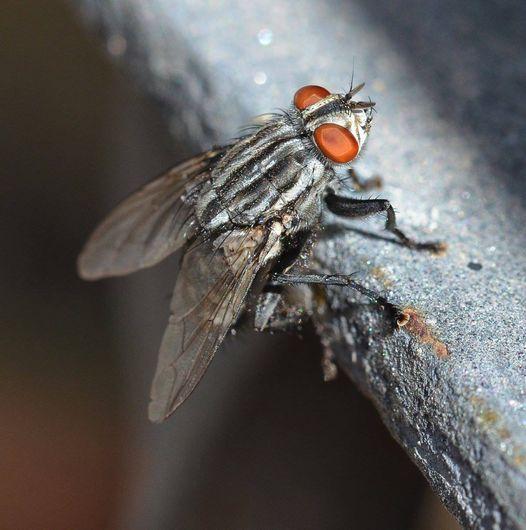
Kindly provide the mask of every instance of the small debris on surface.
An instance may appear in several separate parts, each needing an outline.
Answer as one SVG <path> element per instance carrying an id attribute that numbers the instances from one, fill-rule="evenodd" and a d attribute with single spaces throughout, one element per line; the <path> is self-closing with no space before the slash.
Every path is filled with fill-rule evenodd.
<path id="1" fill-rule="evenodd" d="M 430 345 L 434 350 L 439 358 L 445 358 L 449 356 L 449 352 L 446 345 L 437 338 L 434 333 L 426 322 L 425 319 L 416 309 L 408 307 L 403 309 L 402 313 L 399 317 L 397 321 L 398 326 L 418 339 L 421 343 Z"/>

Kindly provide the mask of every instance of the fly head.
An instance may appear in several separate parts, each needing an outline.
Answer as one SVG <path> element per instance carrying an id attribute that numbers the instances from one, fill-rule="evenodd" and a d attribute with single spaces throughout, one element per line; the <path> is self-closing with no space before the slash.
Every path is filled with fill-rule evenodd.
<path id="1" fill-rule="evenodd" d="M 343 94 L 332 94 L 325 88 L 314 85 L 308 85 L 299 89 L 294 96 L 294 112 L 304 133 L 307 138 L 308 146 L 319 160 L 329 167 L 348 167 L 361 151 L 371 126 L 373 108 L 375 103 L 371 101 L 355 101 L 354 96 L 365 86 L 361 84 Z"/>

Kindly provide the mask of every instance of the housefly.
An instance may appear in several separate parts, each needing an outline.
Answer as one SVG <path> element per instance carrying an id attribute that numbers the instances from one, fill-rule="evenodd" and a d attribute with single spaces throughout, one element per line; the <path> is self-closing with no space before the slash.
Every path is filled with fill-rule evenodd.
<path id="1" fill-rule="evenodd" d="M 298 90 L 289 109 L 265 116 L 265 120 L 239 139 L 196 156 L 176 166 L 124 200 L 94 231 L 79 257 L 78 268 L 81 277 L 88 280 L 123 275 L 156 264 L 179 248 L 185 248 L 171 303 L 171 315 L 161 344 L 157 368 L 152 387 L 148 418 L 155 422 L 163 421 L 181 405 L 200 381 L 217 349 L 244 309 L 249 296 L 262 291 L 266 285 L 306 284 L 343 285 L 352 287 L 378 303 L 388 302 L 345 275 L 293 274 L 292 267 L 318 227 L 324 206 L 337 215 L 356 218 L 382 212 L 386 215 L 386 227 L 405 247 L 440 251 L 439 242 L 418 243 L 398 229 L 393 208 L 387 200 L 340 197 L 334 192 L 343 169 L 358 186 L 359 179 L 349 166 L 360 153 L 371 127 L 374 102 L 354 100 L 363 84 L 337 95 L 319 86 L 309 85 Z"/>

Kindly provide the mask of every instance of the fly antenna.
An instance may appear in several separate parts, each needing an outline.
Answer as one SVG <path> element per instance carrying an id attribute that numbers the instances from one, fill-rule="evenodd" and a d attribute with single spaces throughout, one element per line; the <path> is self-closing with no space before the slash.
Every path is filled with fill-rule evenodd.
<path id="1" fill-rule="evenodd" d="M 354 96 L 355 95 L 364 88 L 365 84 L 366 83 L 362 83 L 358 85 L 350 90 L 346 96 L 346 98 L 347 100 L 351 100 Z"/>
<path id="2" fill-rule="evenodd" d="M 353 56 L 352 69 L 351 84 L 349 92 L 352 92 L 353 88 L 354 80 L 355 60 L 355 56 Z"/>

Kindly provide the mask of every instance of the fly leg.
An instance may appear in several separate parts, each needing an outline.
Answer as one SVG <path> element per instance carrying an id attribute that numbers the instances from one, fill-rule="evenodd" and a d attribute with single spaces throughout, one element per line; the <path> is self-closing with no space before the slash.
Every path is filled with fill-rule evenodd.
<path id="1" fill-rule="evenodd" d="M 364 295 L 376 304 L 381 309 L 388 312 L 390 318 L 400 325 L 405 321 L 404 312 L 397 306 L 389 302 L 386 298 L 356 282 L 351 275 L 335 274 L 308 273 L 302 274 L 279 273 L 275 273 L 270 276 L 269 283 L 276 286 L 310 284 L 310 285 L 339 286 L 350 287 Z M 330 381 L 336 378 L 338 371 L 335 361 L 334 353 L 329 349 L 325 349 L 322 361 L 322 368 L 325 381 Z"/>
<path id="2" fill-rule="evenodd" d="M 429 242 L 419 242 L 407 236 L 397 227 L 396 216 L 395 212 L 390 202 L 384 199 L 356 199 L 338 196 L 334 194 L 329 194 L 326 198 L 326 204 L 330 211 L 338 215 L 350 218 L 355 218 L 366 217 L 375 214 L 385 212 L 386 218 L 385 229 L 395 235 L 401 244 L 409 248 L 419 250 L 428 250 L 437 253 L 443 252 L 446 248 L 444 243 L 435 241 Z"/>
<path id="3" fill-rule="evenodd" d="M 383 184 L 383 180 L 379 175 L 375 175 L 368 179 L 365 179 L 359 176 L 353 168 L 348 168 L 347 173 L 348 179 L 352 182 L 354 191 L 368 191 L 381 188 Z"/>
<path id="4" fill-rule="evenodd" d="M 363 286 L 352 278 L 352 275 L 336 274 L 307 273 L 303 274 L 280 273 L 270 275 L 269 284 L 275 286 L 286 285 L 315 284 L 327 286 L 340 286 L 349 287 L 364 295 L 370 300 L 377 304 L 380 309 L 393 312 L 393 316 L 397 318 L 402 316 L 402 310 L 390 302 L 384 297 L 374 291 Z"/>
<path id="5" fill-rule="evenodd" d="M 305 315 L 295 310 L 296 305 L 303 306 L 304 304 L 292 299 L 283 292 L 285 284 L 276 284 L 266 281 L 261 291 L 253 302 L 254 310 L 254 326 L 256 330 L 285 330 L 299 327 L 304 323 Z M 288 242 L 285 250 L 274 265 L 270 272 L 279 274 L 289 269 L 301 256 L 309 253 L 315 239 L 315 234 L 308 232 L 299 232 Z M 306 300 L 301 300 L 301 302 L 309 302 Z"/>

